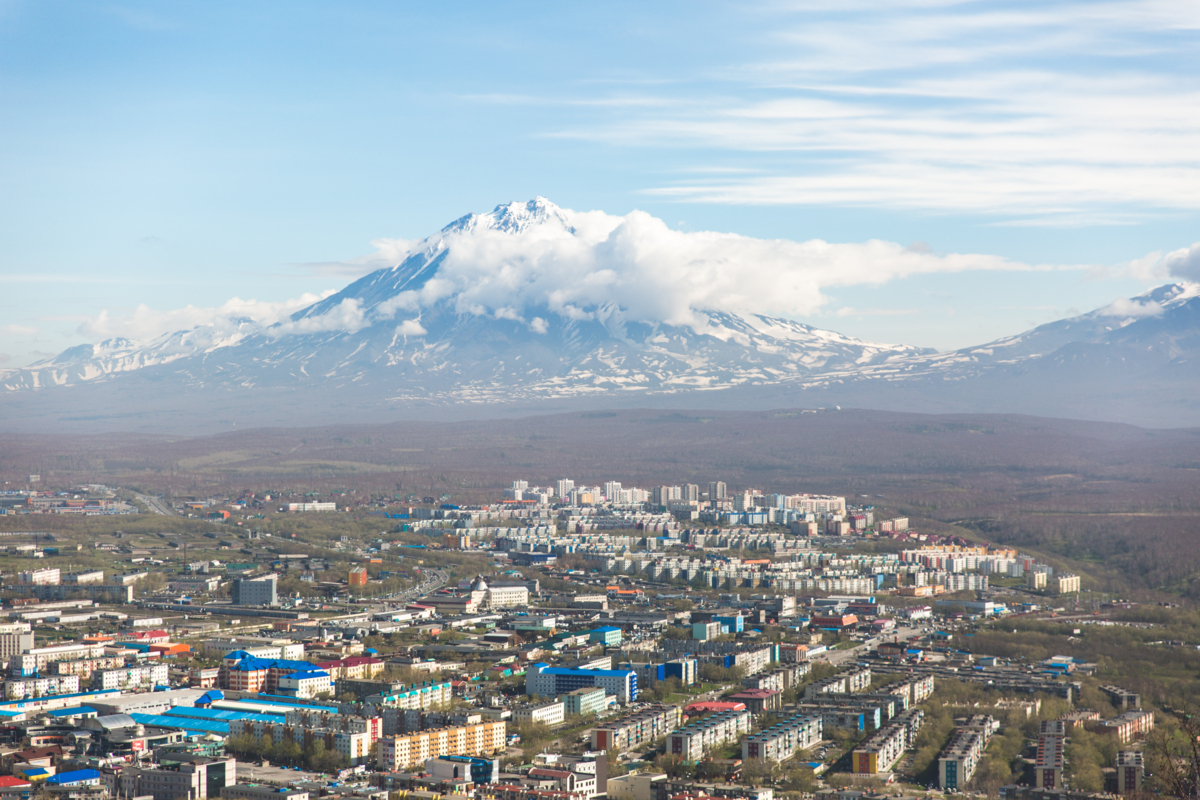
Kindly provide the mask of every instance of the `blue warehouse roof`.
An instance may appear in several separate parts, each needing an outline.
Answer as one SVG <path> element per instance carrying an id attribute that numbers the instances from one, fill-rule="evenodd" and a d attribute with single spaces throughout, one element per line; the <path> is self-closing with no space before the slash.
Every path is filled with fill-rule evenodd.
<path id="1" fill-rule="evenodd" d="M 67 708 L 57 709 L 47 711 L 48 715 L 55 717 L 66 717 L 87 714 L 99 714 L 94 708 L 82 705 Z"/>
<path id="2" fill-rule="evenodd" d="M 138 723 L 144 725 L 178 728 L 188 731 L 229 735 L 229 723 L 221 721 L 134 713 L 129 715 Z"/>
<path id="3" fill-rule="evenodd" d="M 98 781 L 101 777 L 100 771 L 90 769 L 81 769 L 58 774 L 51 777 L 45 782 L 49 785 L 68 785 L 74 783 L 86 781 Z"/>
<path id="4" fill-rule="evenodd" d="M 225 721 L 234 720 L 247 720 L 267 722 L 275 724 L 282 724 L 285 720 L 285 715 L 265 714 L 223 709 L 183 707 L 175 707 L 164 712 L 164 716 Z"/>
<path id="5" fill-rule="evenodd" d="M 556 675 L 591 675 L 620 676 L 637 675 L 633 670 L 597 670 L 557 667 L 548 667 L 540 671 L 545 674 Z"/>

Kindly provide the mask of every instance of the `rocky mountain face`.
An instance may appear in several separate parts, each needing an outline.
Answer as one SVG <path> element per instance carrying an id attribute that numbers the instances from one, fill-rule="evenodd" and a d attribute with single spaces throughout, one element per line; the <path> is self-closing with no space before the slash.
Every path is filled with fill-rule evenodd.
<path id="1" fill-rule="evenodd" d="M 588 306 L 545 303 L 485 310 L 471 303 L 469 287 L 447 280 L 445 266 L 452 249 L 511 235 L 570 237 L 576 233 L 570 215 L 542 198 L 459 219 L 415 248 L 401 264 L 373 272 L 270 327 L 249 320 L 176 332 L 144 344 L 118 339 L 76 347 L 30 367 L 0 371 L 0 402 L 11 427 L 49 430 L 68 423 L 112 429 L 200 431 L 252 425 L 395 419 L 415 415 L 491 416 L 580 406 L 755 408 L 836 404 L 908 411 L 1000 411 L 1167 425 L 1200 425 L 1200 405 L 1194 400 L 1200 344 L 1200 286 L 1173 284 L 1079 317 L 1044 325 L 1015 337 L 947 353 L 861 340 L 773 316 L 701 310 L 691 324 L 648 322 L 609 302 Z"/>

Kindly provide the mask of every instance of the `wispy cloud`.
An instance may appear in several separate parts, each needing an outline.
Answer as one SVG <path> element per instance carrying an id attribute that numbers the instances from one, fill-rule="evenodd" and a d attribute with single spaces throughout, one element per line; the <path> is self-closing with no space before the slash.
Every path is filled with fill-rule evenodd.
<path id="1" fill-rule="evenodd" d="M 309 273 L 318 275 L 357 278 L 378 269 L 397 265 L 406 257 L 420 240 L 410 240 L 390 238 L 380 238 L 370 242 L 376 249 L 370 254 L 342 261 L 298 262 L 290 265 Z"/>
<path id="2" fill-rule="evenodd" d="M 835 316 L 840 317 L 854 317 L 909 316 L 921 313 L 921 309 L 889 309 L 885 308 L 861 309 L 850 307 L 844 307 L 839 309 L 835 312 Z"/>
<path id="3" fill-rule="evenodd" d="M 765 174 L 694 176 L 646 188 L 654 196 L 692 202 L 767 205 L 785 204 L 906 207 L 999 216 L 1009 225 L 1086 225 L 1130 221 L 1169 210 L 1200 209 L 1200 74 L 1188 66 L 1200 42 L 1200 4 L 1134 0 L 1045 4 L 875 1 L 833 5 L 770 3 L 758 9 L 768 30 L 761 60 L 724 66 L 698 89 L 667 104 L 654 97 L 642 108 L 628 101 L 619 117 L 565 127 L 553 135 L 634 147 L 687 147 L 720 152 L 725 166 L 739 153 L 748 167 L 771 163 Z"/>

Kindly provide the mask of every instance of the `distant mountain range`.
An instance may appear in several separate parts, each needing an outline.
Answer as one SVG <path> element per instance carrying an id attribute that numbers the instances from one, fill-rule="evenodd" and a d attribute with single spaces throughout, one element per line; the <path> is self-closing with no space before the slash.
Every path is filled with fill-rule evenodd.
<path id="1" fill-rule="evenodd" d="M 706 325 L 672 325 L 635 319 L 615 304 L 553 309 L 549 304 L 487 313 L 465 306 L 462 293 L 448 292 L 439 276 L 451 249 L 476 237 L 519 233 L 574 234 L 570 215 L 542 198 L 459 219 L 422 243 L 400 264 L 375 271 L 271 327 L 242 319 L 219 329 L 205 325 L 142 343 L 119 339 L 75 347 L 30 367 L 0 371 L 0 426 L 13 430 L 135 430 L 190 433 L 249 426 L 381 421 L 410 417 L 485 417 L 594 407 L 753 408 L 839 405 L 922 412 L 1010 412 L 1166 426 L 1200 426 L 1200 285 L 1175 283 L 1099 310 L 976 347 L 942 353 L 910 346 L 873 343 L 769 315 L 705 311 Z"/>

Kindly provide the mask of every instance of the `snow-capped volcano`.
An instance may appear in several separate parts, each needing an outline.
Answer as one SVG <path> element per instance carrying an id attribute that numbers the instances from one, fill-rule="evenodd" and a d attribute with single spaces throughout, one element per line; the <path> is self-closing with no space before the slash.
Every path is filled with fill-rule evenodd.
<path id="1" fill-rule="evenodd" d="M 274 324 L 258 325 L 248 320 L 228 331 L 203 327 L 175 332 L 141 345 L 123 339 L 81 346 L 25 369 L 6 371 L 0 382 L 9 391 L 115 379 L 119 374 L 150 369 L 197 388 L 233 383 L 242 387 L 300 385 L 314 381 L 356 384 L 396 400 L 419 398 L 502 401 L 515 398 L 587 396 L 610 391 L 667 392 L 775 382 L 834 368 L 851 369 L 924 352 L 919 348 L 862 341 L 771 315 L 698 308 L 661 293 L 655 297 L 653 275 L 646 286 L 634 285 L 612 265 L 638 259 L 618 252 L 637 245 L 621 218 L 568 212 L 541 197 L 462 217 L 416 245 L 398 265 L 374 271 Z M 612 301 L 623 294 L 633 300 L 625 306 Z"/>
<path id="2" fill-rule="evenodd" d="M 224 419 L 254 418 L 264 425 L 308 421 L 351 408 L 359 418 L 389 418 L 413 408 L 465 406 L 483 414 L 520 404 L 571 403 L 736 407 L 839 404 L 902 410 L 991 410 L 1124 419 L 1147 410 L 1146 397 L 1188 389 L 1185 400 L 1171 400 L 1170 420 L 1200 422 L 1200 408 L 1189 399 L 1198 377 L 1190 359 L 1200 348 L 1200 285 L 1173 284 L 1099 310 L 977 347 L 942 353 L 904 345 L 873 343 L 799 323 L 788 316 L 820 307 L 820 288 L 879 259 L 899 270 L 929 271 L 958 256 L 934 257 L 877 242 L 851 246 L 752 240 L 726 234 L 682 234 L 637 211 L 625 217 L 569 211 L 537 198 L 462 217 L 409 248 L 395 265 L 375 270 L 328 296 L 272 320 L 232 316 L 139 343 L 122 338 L 78 346 L 30 367 L 0 372 L 4 403 L 64 417 L 95 410 L 131 415 L 187 405 L 201 418 L 215 414 L 219 398 Z"/>

